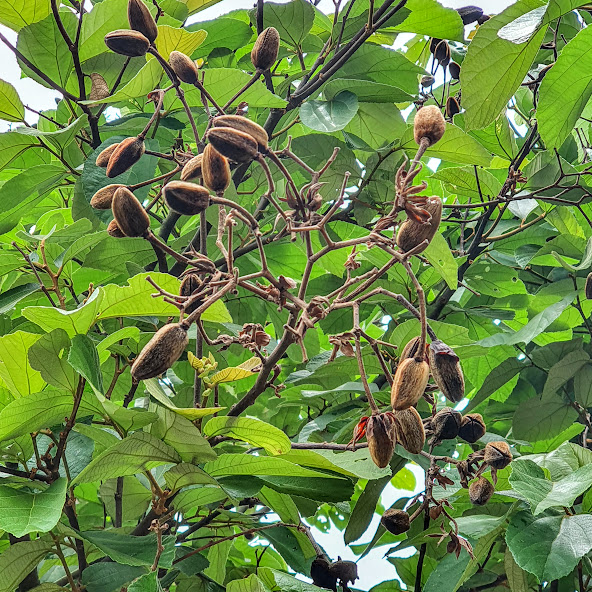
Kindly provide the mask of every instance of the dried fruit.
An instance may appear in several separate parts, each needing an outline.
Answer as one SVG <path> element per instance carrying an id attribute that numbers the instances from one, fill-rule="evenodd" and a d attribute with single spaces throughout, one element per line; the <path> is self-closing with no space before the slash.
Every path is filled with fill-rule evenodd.
<path id="1" fill-rule="evenodd" d="M 458 436 L 460 427 L 462 421 L 462 417 L 461 413 L 449 407 L 445 407 L 434 415 L 430 422 L 430 428 L 435 437 L 438 441 L 453 439 Z"/>
<path id="2" fill-rule="evenodd" d="M 117 238 L 123 238 L 126 236 L 125 235 L 121 230 L 118 225 L 116 221 L 114 219 L 108 224 L 107 229 L 107 231 L 110 236 Z"/>
<path id="3" fill-rule="evenodd" d="M 106 210 L 111 208 L 113 197 L 116 190 L 121 187 L 124 187 L 124 185 L 118 184 L 111 184 L 100 189 L 93 195 L 91 199 L 90 204 L 93 208 L 102 210 Z"/>
<path id="4" fill-rule="evenodd" d="M 445 111 L 446 109 L 446 116 L 451 119 L 456 114 L 460 113 L 460 105 L 455 97 L 449 96 L 446 102 Z"/>
<path id="5" fill-rule="evenodd" d="M 430 43 L 430 51 L 433 55 L 437 47 L 442 41 L 442 39 L 438 38 L 431 38 Z"/>
<path id="6" fill-rule="evenodd" d="M 207 135 L 207 139 L 213 144 L 217 151 L 229 159 L 238 163 L 245 163 L 249 162 L 255 158 L 257 154 L 257 141 L 250 135 L 235 129 L 227 127 L 217 127 L 210 129 Z"/>
<path id="7" fill-rule="evenodd" d="M 203 152 L 202 167 L 202 175 L 204 184 L 212 191 L 216 193 L 220 193 L 224 192 L 231 182 L 231 172 L 229 163 L 227 158 L 221 154 L 212 144 L 207 144 Z"/>
<path id="8" fill-rule="evenodd" d="M 109 159 L 106 171 L 106 176 L 110 178 L 116 177 L 126 171 L 138 161 L 144 153 L 145 147 L 143 138 L 139 137 L 130 137 L 122 141 L 112 153 Z"/>
<path id="9" fill-rule="evenodd" d="M 394 419 L 392 413 L 384 413 L 377 415 L 373 415 L 369 417 L 366 425 L 366 434 L 370 455 L 375 464 L 381 468 L 388 466 L 393 454 L 396 441 Z"/>
<path id="10" fill-rule="evenodd" d="M 128 0 L 128 20 L 130 28 L 143 34 L 148 40 L 153 44 L 158 34 L 158 29 L 155 20 L 142 0 Z"/>
<path id="11" fill-rule="evenodd" d="M 91 82 L 91 90 L 88 96 L 89 100 L 100 100 L 105 98 L 109 96 L 110 92 L 109 88 L 105 80 L 101 74 L 95 72 L 90 74 Z"/>
<path id="12" fill-rule="evenodd" d="M 400 355 L 400 362 L 406 359 L 416 356 L 418 351 L 420 341 L 420 337 L 418 336 L 409 341 L 405 346 L 402 351 Z"/>
<path id="13" fill-rule="evenodd" d="M 436 383 L 446 398 L 453 402 L 457 403 L 463 399 L 465 390 L 464 379 L 458 357 L 450 347 L 440 340 L 433 340 L 428 349 L 428 356 L 431 373 Z"/>
<path id="14" fill-rule="evenodd" d="M 188 343 L 187 328 L 177 323 L 166 325 L 157 331 L 140 353 L 133 363 L 131 370 L 132 377 L 136 380 L 148 379 L 161 375 L 177 361 L 184 351 Z"/>
<path id="15" fill-rule="evenodd" d="M 198 68 L 194 61 L 186 55 L 178 51 L 172 51 L 169 57 L 169 62 L 173 70 L 181 81 L 190 84 L 196 84 L 198 81 Z"/>
<path id="16" fill-rule="evenodd" d="M 201 287 L 203 283 L 198 274 L 194 273 L 187 273 L 180 284 L 179 295 L 188 297 L 192 295 Z M 185 313 L 189 314 L 199 307 L 201 303 L 199 300 L 185 307 Z"/>
<path id="17" fill-rule="evenodd" d="M 469 498 L 472 504 L 481 506 L 486 504 L 494 493 L 494 485 L 484 477 L 482 476 L 470 484 L 469 489 Z"/>
<path id="18" fill-rule="evenodd" d="M 171 181 L 163 188 L 163 194 L 166 202 L 172 210 L 180 214 L 189 216 L 199 214 L 207 208 L 210 202 L 210 195 L 207 189 L 200 185 L 184 181 Z"/>
<path id="19" fill-rule="evenodd" d="M 480 25 L 480 26 L 487 22 L 491 18 L 489 15 L 483 14 L 477 21 L 478 25 Z"/>
<path id="20" fill-rule="evenodd" d="M 337 587 L 337 576 L 331 573 L 329 561 L 325 557 L 319 556 L 312 561 L 310 575 L 313 581 L 313 584 L 319 587 L 325 588 L 336 591 Z"/>
<path id="21" fill-rule="evenodd" d="M 484 460 L 488 465 L 494 469 L 500 470 L 509 465 L 513 457 L 509 445 L 503 441 L 498 441 L 496 442 L 489 442 L 484 449 Z"/>
<path id="22" fill-rule="evenodd" d="M 460 78 L 460 74 L 461 68 L 459 64 L 453 61 L 451 61 L 448 66 L 450 75 L 453 79 L 457 80 Z"/>
<path id="23" fill-rule="evenodd" d="M 419 454 L 423 448 L 425 441 L 425 431 L 421 417 L 414 407 L 413 407 L 396 412 L 395 416 L 396 432 L 396 437 L 397 441 L 404 449 L 413 454 Z"/>
<path id="24" fill-rule="evenodd" d="M 381 523 L 391 534 L 398 535 L 407 532 L 410 528 L 410 518 L 408 513 L 403 510 L 395 509 L 386 509 L 381 518 Z"/>
<path id="25" fill-rule="evenodd" d="M 442 208 L 442 202 L 439 197 L 435 196 L 428 199 L 426 205 L 422 207 L 431 215 L 430 220 L 422 223 L 409 218 L 401 225 L 397 234 L 397 245 L 403 252 L 407 252 L 417 247 L 427 239 L 428 243 L 417 253 L 421 252 L 426 248 L 438 229 L 441 220 Z"/>
<path id="26" fill-rule="evenodd" d="M 428 88 L 432 86 L 435 82 L 435 77 L 431 75 L 425 75 L 421 77 L 420 83 L 423 88 Z"/>
<path id="27" fill-rule="evenodd" d="M 190 159 L 184 166 L 181 172 L 180 177 L 181 181 L 188 181 L 199 177 L 203 174 L 201 169 L 202 165 L 203 154 L 200 154 Z"/>
<path id="28" fill-rule="evenodd" d="M 433 53 L 434 59 L 440 63 L 444 68 L 449 64 L 451 57 L 451 53 L 449 44 L 443 40 L 438 43 Z"/>
<path id="29" fill-rule="evenodd" d="M 585 295 L 587 299 L 592 299 L 592 272 L 590 272 L 587 277 L 586 279 L 585 286 Z"/>
<path id="30" fill-rule="evenodd" d="M 416 404 L 422 396 L 426 388 L 429 376 L 429 366 L 427 362 L 418 358 L 409 358 L 399 363 L 393 379 L 393 383 L 391 389 L 391 405 L 394 410 L 404 410 Z"/>
<path id="31" fill-rule="evenodd" d="M 350 561 L 345 561 L 340 558 L 330 566 L 330 573 L 340 580 L 341 584 L 346 584 L 349 582 L 354 583 L 358 577 L 357 563 Z"/>
<path id="32" fill-rule="evenodd" d="M 256 69 L 264 71 L 269 69 L 275 62 L 278 56 L 280 40 L 280 36 L 277 30 L 273 27 L 269 27 L 260 33 L 255 43 L 251 52 L 251 60 Z"/>
<path id="33" fill-rule="evenodd" d="M 257 142 L 260 150 L 267 148 L 269 138 L 267 132 L 263 127 L 243 116 L 233 115 L 224 115 L 214 118 L 213 123 L 214 127 L 229 127 L 246 133 L 253 137 Z"/>
<path id="34" fill-rule="evenodd" d="M 441 139 L 444 134 L 446 127 L 444 118 L 439 108 L 434 105 L 429 105 L 423 107 L 417 111 L 414 121 L 414 138 L 418 146 L 423 138 L 428 138 L 428 146 L 432 146 Z"/>
<path id="35" fill-rule="evenodd" d="M 477 21 L 483 16 L 483 11 L 480 7 L 474 6 L 469 5 L 456 9 L 461 18 L 464 25 L 467 25 Z"/>
<path id="36" fill-rule="evenodd" d="M 116 150 L 120 143 L 113 143 L 98 154 L 95 162 L 96 166 L 103 168 L 107 167 L 110 157 L 115 150 Z"/>
<path id="37" fill-rule="evenodd" d="M 146 54 L 150 46 L 150 41 L 140 32 L 132 30 L 116 30 L 104 36 L 105 43 L 109 49 L 116 53 L 130 57 L 139 57 Z"/>
<path id="38" fill-rule="evenodd" d="M 474 443 L 486 434 L 486 427 L 481 414 L 476 413 L 474 414 L 468 414 L 463 417 L 459 431 L 459 437 L 469 443 Z"/>
<path id="39" fill-rule="evenodd" d="M 125 187 L 120 187 L 115 191 L 112 202 L 112 209 L 115 220 L 118 226 L 125 236 L 130 237 L 142 237 L 146 235 L 149 229 L 150 222 L 148 215 L 138 200 L 130 190 Z"/>

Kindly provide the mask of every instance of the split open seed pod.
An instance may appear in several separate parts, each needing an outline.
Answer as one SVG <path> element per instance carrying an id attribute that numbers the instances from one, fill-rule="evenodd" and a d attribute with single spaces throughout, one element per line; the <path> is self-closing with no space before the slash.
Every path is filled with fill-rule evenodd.
<path id="1" fill-rule="evenodd" d="M 465 388 L 464 379 L 458 356 L 455 353 L 450 347 L 440 340 L 433 340 L 429 346 L 428 351 L 428 356 L 431 373 L 436 383 L 446 398 L 455 403 L 461 401 L 464 397 Z"/>
<path id="2" fill-rule="evenodd" d="M 116 223 L 125 236 L 130 237 L 145 237 L 149 230 L 150 221 L 147 213 L 141 204 L 130 190 L 126 187 L 120 187 L 115 191 L 112 202 L 112 210 Z"/>
<path id="3" fill-rule="evenodd" d="M 426 205 L 422 207 L 431 214 L 430 220 L 422 223 L 409 218 L 401 225 L 397 234 L 397 245 L 401 251 L 407 252 L 417 247 L 426 240 L 428 241 L 422 249 L 416 252 L 422 252 L 429 244 L 438 230 L 440 224 L 442 211 L 442 202 L 439 197 L 435 196 L 428 199 Z"/>
<path id="4" fill-rule="evenodd" d="M 499 441 L 495 442 L 489 442 L 484 449 L 484 460 L 492 469 L 500 470 L 509 465 L 513 458 L 509 445 L 503 441 Z"/>
<path id="5" fill-rule="evenodd" d="M 243 116 L 233 115 L 222 115 L 214 118 L 213 123 L 214 127 L 229 127 L 246 133 L 253 137 L 257 142 L 260 150 L 267 149 L 269 138 L 267 133 L 263 127 Z"/>
<path id="6" fill-rule="evenodd" d="M 90 204 L 92 208 L 103 210 L 107 210 L 111 208 L 114 194 L 117 189 L 125 186 L 120 184 L 110 184 L 100 189 L 95 193 L 91 199 Z"/>
<path id="7" fill-rule="evenodd" d="M 116 149 L 110 155 L 106 170 L 106 177 L 113 178 L 123 173 L 133 166 L 141 157 L 145 151 L 145 147 L 143 138 L 137 137 L 131 137 L 124 140 L 118 144 Z"/>
<path id="8" fill-rule="evenodd" d="M 256 157 L 258 150 L 257 141 L 250 135 L 235 129 L 227 127 L 214 127 L 208 132 L 207 138 L 217 151 L 227 158 L 238 163 L 247 163 L 251 161 Z"/>
<path id="9" fill-rule="evenodd" d="M 181 181 L 189 181 L 201 177 L 202 171 L 202 164 L 203 154 L 200 154 L 190 159 L 184 166 L 181 172 L 180 177 Z"/>
<path id="10" fill-rule="evenodd" d="M 439 441 L 447 440 L 456 438 L 458 436 L 462 420 L 462 416 L 461 413 L 449 407 L 445 407 L 437 412 L 430 421 L 430 428 L 436 440 Z"/>
<path id="11" fill-rule="evenodd" d="M 469 443 L 475 443 L 486 434 L 486 426 L 481 415 L 481 414 L 476 413 L 464 415 L 463 417 L 459 431 L 459 437 Z"/>
<path id="12" fill-rule="evenodd" d="M 489 481 L 485 477 L 481 476 L 470 484 L 469 489 L 469 498 L 472 504 L 480 506 L 484 505 L 489 501 L 495 490 L 494 485 Z"/>
<path id="13" fill-rule="evenodd" d="M 393 454 L 396 441 L 394 417 L 390 413 L 369 416 L 366 428 L 366 434 L 370 455 L 375 464 L 381 468 L 388 466 Z"/>
<path id="14" fill-rule="evenodd" d="M 99 153 L 95 161 L 96 166 L 103 168 L 106 168 L 109 162 L 109 160 L 112 154 L 117 148 L 119 145 L 119 143 L 113 143 Z"/>

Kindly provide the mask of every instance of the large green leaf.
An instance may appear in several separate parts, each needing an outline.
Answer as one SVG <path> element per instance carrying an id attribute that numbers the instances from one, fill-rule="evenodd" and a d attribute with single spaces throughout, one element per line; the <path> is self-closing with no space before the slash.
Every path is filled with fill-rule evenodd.
<path id="1" fill-rule="evenodd" d="M 398 31 L 409 32 L 444 39 L 460 41 L 464 41 L 464 26 L 458 12 L 450 8 L 446 8 L 440 3 L 435 0 L 407 0 L 405 7 L 410 13 L 401 24 L 395 26 L 394 29 Z"/>
<path id="2" fill-rule="evenodd" d="M 94 343 L 87 335 L 75 335 L 72 340 L 70 350 L 68 356 L 68 362 L 80 375 L 84 377 L 93 388 L 102 393 L 103 391 L 102 375 L 98 353 Z"/>
<path id="3" fill-rule="evenodd" d="M 0 592 L 13 592 L 23 580 L 51 550 L 51 545 L 46 539 L 38 539 L 31 541 L 19 542 L 11 546 L 0 554 L 0 573 L 2 573 L 2 578 L 0 578 Z"/>
<path id="4" fill-rule="evenodd" d="M 458 266 L 447 242 L 444 238 L 441 233 L 437 232 L 423 253 L 433 267 L 452 290 L 456 290 L 458 283 Z"/>
<path id="5" fill-rule="evenodd" d="M 67 356 L 61 353 L 70 346 L 70 340 L 64 329 L 55 329 L 48 334 L 43 336 L 29 348 L 28 357 L 32 368 L 39 371 L 42 377 L 47 383 L 62 389 L 74 392 L 77 386 L 77 378 L 73 368 L 67 361 Z"/>
<path id="6" fill-rule="evenodd" d="M 99 562 L 88 566 L 82 573 L 82 582 L 85 586 L 88 592 L 114 592 L 127 584 L 147 571 L 148 567 L 137 567 L 111 562 Z"/>
<path id="7" fill-rule="evenodd" d="M 300 117 L 303 124 L 316 131 L 327 132 L 334 132 L 345 128 L 355 115 L 358 108 L 358 101 L 356 95 L 349 91 L 342 91 L 330 100 L 326 101 L 314 100 L 310 100 L 304 103 L 300 108 Z"/>
<path id="8" fill-rule="evenodd" d="M 108 51 L 104 39 L 105 35 L 110 32 L 117 29 L 127 29 L 129 26 L 127 19 L 127 2 L 124 0 L 105 0 L 94 5 L 92 10 L 84 16 L 80 39 L 80 59 L 83 62 L 97 55 Z"/>
<path id="9" fill-rule="evenodd" d="M 176 28 L 166 25 L 158 26 L 158 48 L 159 52 L 167 61 L 172 51 L 178 51 L 187 55 L 193 54 L 203 42 L 207 36 L 206 32 L 202 30 L 194 31 L 188 31 L 182 28 Z"/>
<path id="10" fill-rule="evenodd" d="M 312 5 L 305 0 L 293 0 L 287 3 L 283 4 L 267 2 L 263 5 L 263 17 L 265 26 L 273 26 L 278 30 L 281 40 L 294 47 L 299 47 L 302 41 L 306 36 L 312 27 L 315 15 L 315 11 Z"/>
<path id="11" fill-rule="evenodd" d="M 14 397 L 23 397 L 40 390 L 46 385 L 39 371 L 33 369 L 28 358 L 28 350 L 40 339 L 40 335 L 20 331 L 0 337 L 0 376 L 10 389 Z"/>
<path id="12" fill-rule="evenodd" d="M 51 13 L 51 4 L 50 0 L 14 0 L 0 0 L 0 24 L 1 24 L 15 31 L 19 31 L 23 27 L 41 20 Z"/>
<path id="13" fill-rule="evenodd" d="M 0 79 L 0 119 L 7 121 L 18 122 L 24 120 L 24 106 L 15 88 L 9 83 Z"/>

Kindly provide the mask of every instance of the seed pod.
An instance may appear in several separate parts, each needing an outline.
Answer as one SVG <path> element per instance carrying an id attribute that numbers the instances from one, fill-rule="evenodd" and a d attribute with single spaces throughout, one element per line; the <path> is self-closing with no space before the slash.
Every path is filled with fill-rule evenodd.
<path id="1" fill-rule="evenodd" d="M 91 100 L 100 100 L 105 98 L 109 96 L 110 92 L 109 88 L 105 80 L 101 74 L 95 72 L 90 74 L 91 82 L 91 89 L 88 98 Z"/>
<path id="2" fill-rule="evenodd" d="M 438 43 L 434 51 L 434 59 L 440 63 L 444 68 L 449 64 L 451 57 L 451 53 L 449 44 L 444 40 Z"/>
<path id="3" fill-rule="evenodd" d="M 442 41 L 442 39 L 438 38 L 431 38 L 430 43 L 430 51 L 433 55 L 435 52 L 437 47 Z"/>
<path id="4" fill-rule="evenodd" d="M 107 230 L 108 234 L 113 237 L 116 238 L 124 238 L 125 236 L 117 224 L 117 222 L 113 219 L 108 225 Z"/>
<path id="5" fill-rule="evenodd" d="M 461 67 L 457 62 L 451 61 L 448 66 L 450 75 L 453 79 L 458 80 L 460 79 L 460 75 Z"/>
<path id="6" fill-rule="evenodd" d="M 478 25 L 482 25 L 489 20 L 490 20 L 491 17 L 489 15 L 483 14 L 477 21 Z"/>
<path id="7" fill-rule="evenodd" d="M 461 7 L 456 10 L 460 16 L 464 25 L 467 25 L 477 21 L 483 16 L 483 11 L 480 7 L 474 6 L 464 6 L 466 7 Z"/>
<path id="8" fill-rule="evenodd" d="M 414 407 L 413 407 L 396 412 L 395 416 L 396 432 L 396 436 L 397 442 L 401 444 L 405 450 L 413 454 L 419 454 L 423 448 L 425 441 L 425 431 L 421 417 Z"/>
<path id="9" fill-rule="evenodd" d="M 587 277 L 586 279 L 585 286 L 585 295 L 587 299 L 592 299 L 592 272 L 590 272 Z"/>
<path id="10" fill-rule="evenodd" d="M 210 202 L 210 195 L 207 189 L 203 186 L 188 182 L 182 181 L 171 181 L 163 188 L 163 194 L 166 202 L 172 210 L 180 214 L 189 216 L 199 214 L 207 208 Z"/>
<path id="11" fill-rule="evenodd" d="M 188 273 L 183 279 L 180 285 L 179 295 L 189 297 L 201 287 L 203 283 L 198 274 L 194 273 Z M 185 313 L 189 314 L 199 307 L 202 302 L 196 301 L 190 305 L 185 308 Z"/>
<path id="12" fill-rule="evenodd" d="M 158 30 L 156 22 L 147 7 L 142 0 L 128 0 L 128 21 L 131 29 L 135 30 L 143 34 L 148 40 L 153 44 L 158 34 Z"/>
<path id="13" fill-rule="evenodd" d="M 431 420 L 430 427 L 437 441 L 453 439 L 458 436 L 460 427 L 462 421 L 462 417 L 461 413 L 449 407 L 445 407 L 437 412 Z"/>
<path id="14" fill-rule="evenodd" d="M 119 145 L 119 143 L 113 143 L 106 148 L 97 155 L 95 162 L 96 166 L 103 168 L 107 167 L 109 160 L 112 154 L 117 148 Z"/>
<path id="15" fill-rule="evenodd" d="M 100 189 L 95 193 L 91 199 L 90 204 L 93 208 L 97 209 L 104 210 L 110 209 L 115 191 L 119 188 L 125 186 L 118 184 L 111 184 Z"/>
<path id="16" fill-rule="evenodd" d="M 482 476 L 470 484 L 469 489 L 469 498 L 472 504 L 475 505 L 481 506 L 486 504 L 494 493 L 494 485 L 484 477 Z"/>
<path id="17" fill-rule="evenodd" d="M 381 523 L 391 534 L 398 535 L 407 532 L 410 528 L 409 514 L 403 510 L 395 509 L 386 509 L 381 518 Z"/>
<path id="18" fill-rule="evenodd" d="M 474 413 L 476 414 L 468 414 L 463 417 L 459 431 L 459 437 L 469 443 L 475 443 L 486 434 L 486 427 L 482 417 L 480 414 Z"/>
<path id="19" fill-rule="evenodd" d="M 446 127 L 445 121 L 439 108 L 434 105 L 429 105 L 423 107 L 417 111 L 414 121 L 414 138 L 418 146 L 421 142 L 422 138 L 427 138 L 429 142 L 429 146 L 433 145 L 441 139 L 444 134 Z"/>
<path id="20" fill-rule="evenodd" d="M 494 469 L 500 470 L 509 465 L 513 457 L 509 445 L 503 441 L 499 441 L 495 442 L 489 442 L 484 449 L 484 461 Z"/>
<path id="21" fill-rule="evenodd" d="M 440 516 L 442 512 L 442 506 L 438 505 L 439 506 L 434 506 L 430 508 L 429 513 L 431 521 L 432 520 L 437 520 Z"/>
<path id="22" fill-rule="evenodd" d="M 416 356 L 418 352 L 420 340 L 419 335 L 409 341 L 405 346 L 401 352 L 399 362 L 412 357 Z"/>
<path id="23" fill-rule="evenodd" d="M 330 566 L 330 573 L 340 580 L 342 584 L 346 584 L 349 582 L 354 583 L 358 577 L 357 563 L 350 561 L 345 561 L 340 559 Z"/>
<path id="24" fill-rule="evenodd" d="M 203 156 L 204 155 L 200 154 L 190 159 L 184 166 L 181 172 L 180 177 L 181 181 L 187 181 L 195 179 L 202 176 L 202 171 L 201 169 Z"/>
<path id="25" fill-rule="evenodd" d="M 115 191 L 112 202 L 112 208 L 113 214 L 118 226 L 125 236 L 130 237 L 142 237 L 146 235 L 149 229 L 150 222 L 148 215 L 141 204 L 131 191 L 126 187 L 120 187 Z"/>
<path id="26" fill-rule="evenodd" d="M 180 80 L 186 83 L 195 85 L 198 81 L 198 69 L 194 61 L 186 55 L 177 51 L 172 51 L 169 57 L 169 62 L 173 70 Z"/>
<path id="27" fill-rule="evenodd" d="M 375 464 L 382 469 L 388 466 L 393 454 L 396 441 L 394 420 L 392 414 L 381 414 L 379 415 L 373 415 L 369 417 L 366 427 L 366 434 L 370 455 Z"/>
<path id="28" fill-rule="evenodd" d="M 130 57 L 139 57 L 145 55 L 150 46 L 150 41 L 140 32 L 132 30 L 116 30 L 104 36 L 105 43 L 109 49 L 116 53 Z"/>
<path id="29" fill-rule="evenodd" d="M 426 240 L 431 241 L 439 227 L 441 219 L 442 209 L 442 202 L 439 197 L 435 196 L 428 199 L 427 204 L 422 207 L 432 215 L 429 221 L 421 223 L 409 218 L 401 225 L 397 234 L 396 242 L 401 251 L 407 252 L 417 247 Z M 429 242 L 421 249 L 418 253 L 423 251 L 428 246 Z"/>
<path id="30" fill-rule="evenodd" d="M 446 398 L 455 403 L 461 401 L 464 396 L 465 387 L 463 374 L 460 365 L 458 357 L 450 347 L 440 340 L 433 340 L 428 349 L 428 356 L 431 373 L 436 383 Z"/>
<path id="31" fill-rule="evenodd" d="M 269 138 L 267 132 L 263 127 L 243 116 L 233 115 L 224 115 L 214 118 L 213 123 L 214 127 L 229 127 L 246 133 L 253 137 L 257 142 L 260 150 L 267 148 Z"/>
<path id="32" fill-rule="evenodd" d="M 424 88 L 428 88 L 432 86 L 435 82 L 435 77 L 431 75 L 423 75 L 420 81 L 422 87 Z"/>
<path id="33" fill-rule="evenodd" d="M 188 343 L 187 329 L 181 325 L 176 323 L 174 324 L 168 324 L 159 329 L 143 349 L 133 363 L 131 370 L 132 377 L 136 380 L 142 380 L 152 378 L 161 375 L 177 361 L 184 351 Z"/>
<path id="34" fill-rule="evenodd" d="M 111 154 L 106 170 L 106 177 L 113 178 L 130 169 L 141 157 L 144 153 L 145 149 L 144 140 L 139 137 L 132 137 L 124 139 Z"/>
<path id="35" fill-rule="evenodd" d="M 429 366 L 427 362 L 418 358 L 409 358 L 399 363 L 393 379 L 393 383 L 391 389 L 391 405 L 394 410 L 404 410 L 416 404 L 422 396 L 426 388 L 429 376 Z"/>
<path id="36" fill-rule="evenodd" d="M 337 576 L 336 576 L 330 572 L 330 563 L 325 557 L 319 556 L 312 561 L 310 575 L 313 581 L 313 584 L 319 587 L 336 591 L 337 587 Z"/>
<path id="37" fill-rule="evenodd" d="M 460 105 L 455 97 L 449 96 L 446 102 L 445 111 L 446 109 L 446 116 L 451 119 L 452 119 L 454 115 L 460 113 Z"/>
<path id="38" fill-rule="evenodd" d="M 257 154 L 257 141 L 250 135 L 235 129 L 227 127 L 217 127 L 210 129 L 207 135 L 207 139 L 213 144 L 217 151 L 229 159 L 238 163 L 245 163 L 249 162 L 255 158 Z"/>
<path id="39" fill-rule="evenodd" d="M 255 68 L 264 71 L 270 69 L 277 59 L 279 50 L 280 36 L 277 30 L 273 27 L 269 27 L 260 33 L 255 43 L 251 52 L 251 60 Z"/>
<path id="40" fill-rule="evenodd" d="M 229 163 L 227 158 L 218 152 L 213 144 L 207 144 L 203 152 L 202 165 L 202 175 L 204 184 L 212 191 L 216 193 L 221 193 L 225 191 L 230 184 L 231 180 L 231 172 Z"/>

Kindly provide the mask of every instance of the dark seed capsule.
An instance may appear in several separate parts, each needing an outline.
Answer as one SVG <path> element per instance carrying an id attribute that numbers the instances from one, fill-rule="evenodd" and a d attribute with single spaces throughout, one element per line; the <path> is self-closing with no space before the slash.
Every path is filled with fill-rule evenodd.
<path id="1" fill-rule="evenodd" d="M 482 417 L 480 414 L 474 413 L 476 414 L 468 414 L 463 417 L 459 431 L 459 437 L 469 443 L 475 443 L 486 434 L 486 427 Z"/>
<path id="2" fill-rule="evenodd" d="M 267 149 L 269 137 L 267 133 L 263 127 L 243 116 L 233 115 L 223 115 L 214 118 L 213 123 L 214 127 L 229 127 L 246 133 L 253 137 L 257 142 L 260 149 Z"/>
<path id="3" fill-rule="evenodd" d="M 111 184 L 100 189 L 95 193 L 91 199 L 90 204 L 93 208 L 102 210 L 106 210 L 111 208 L 113 197 L 116 190 L 121 187 L 124 187 L 124 185 L 118 184 Z"/>
<path id="4" fill-rule="evenodd" d="M 499 441 L 497 442 L 491 442 L 487 444 L 484 450 L 484 461 L 494 469 L 500 470 L 509 465 L 513 457 L 509 445 L 503 441 Z"/>
<path id="5" fill-rule="evenodd" d="M 393 454 L 396 440 L 394 419 L 391 414 L 381 414 L 379 415 L 373 415 L 369 417 L 366 427 L 366 434 L 370 455 L 375 464 L 381 468 L 388 466 Z"/>
<path id="6" fill-rule="evenodd" d="M 456 9 L 456 10 L 460 16 L 464 25 L 467 25 L 477 21 L 483 16 L 483 11 L 480 7 L 474 6 L 467 6 Z"/>
<path id="7" fill-rule="evenodd" d="M 434 52 L 434 56 L 435 60 L 445 67 L 449 64 L 451 57 L 451 53 L 449 44 L 445 41 L 441 41 L 436 47 Z"/>
<path id="8" fill-rule="evenodd" d="M 107 230 L 108 234 L 113 237 L 116 238 L 124 238 L 125 234 L 122 232 L 117 223 L 114 219 L 108 224 Z"/>
<path id="9" fill-rule="evenodd" d="M 460 74 L 461 68 L 459 64 L 453 61 L 451 61 L 448 66 L 450 75 L 453 79 L 457 80 L 460 78 Z"/>
<path id="10" fill-rule="evenodd" d="M 144 237 L 148 232 L 150 223 L 148 215 L 141 204 L 130 190 L 125 187 L 120 187 L 115 191 L 112 202 L 112 209 L 115 220 L 118 226 L 125 236 L 130 237 Z"/>
<path id="11" fill-rule="evenodd" d="M 430 43 L 430 51 L 433 55 L 436 50 L 437 46 L 444 40 L 437 38 L 431 38 Z"/>
<path id="12" fill-rule="evenodd" d="M 321 556 L 314 559 L 311 565 L 311 569 L 310 576 L 313 580 L 313 584 L 319 587 L 336 591 L 337 587 L 337 576 L 330 572 L 330 564 L 328 560 Z"/>
<path id="13" fill-rule="evenodd" d="M 193 183 L 182 181 L 171 181 L 163 188 L 163 194 L 166 202 L 172 210 L 180 214 L 189 216 L 199 214 L 207 208 L 210 202 L 210 195 L 208 191 L 205 187 Z"/>
<path id="14" fill-rule="evenodd" d="M 143 139 L 138 137 L 130 137 L 120 142 L 115 150 L 111 154 L 106 170 L 106 177 L 113 178 L 130 169 L 141 157 L 144 153 L 145 147 Z"/>
<path id="15" fill-rule="evenodd" d="M 460 111 L 460 105 L 455 97 L 449 96 L 446 102 L 445 111 L 446 109 L 446 116 L 450 119 L 452 119 L 454 115 L 458 114 Z"/>
<path id="16" fill-rule="evenodd" d="M 194 273 L 188 273 L 183 279 L 180 286 L 179 295 L 188 297 L 192 295 L 201 287 L 203 283 L 198 274 Z M 199 305 L 202 303 L 198 301 L 189 305 L 185 309 L 185 313 L 189 314 L 199 307 Z"/>
<path id="17" fill-rule="evenodd" d="M 357 563 L 350 561 L 339 560 L 330 565 L 330 573 L 336 577 L 342 584 L 346 584 L 349 582 L 354 583 L 356 579 L 358 579 L 358 574 Z"/>
<path id="18" fill-rule="evenodd" d="M 436 413 L 430 422 L 430 427 L 437 441 L 453 439 L 458 436 L 462 420 L 462 416 L 461 413 L 449 407 L 445 407 Z"/>
<path id="19" fill-rule="evenodd" d="M 153 44 L 158 34 L 157 24 L 146 6 L 142 0 L 128 0 L 128 21 L 131 29 L 135 30 L 143 34 L 148 40 Z"/>
<path id="20" fill-rule="evenodd" d="M 386 509 L 382 516 L 381 521 L 382 525 L 390 532 L 395 535 L 398 535 L 408 531 L 410 528 L 410 518 L 408 513 L 403 510 L 397 509 Z"/>
<path id="21" fill-rule="evenodd" d="M 422 87 L 424 88 L 428 88 L 432 86 L 435 82 L 435 77 L 430 75 L 423 75 L 420 81 Z"/>
<path id="22" fill-rule="evenodd" d="M 482 25 L 492 18 L 488 15 L 484 14 L 477 20 L 478 25 Z"/>
<path id="23" fill-rule="evenodd" d="M 206 145 L 203 153 L 202 164 L 202 175 L 204 184 L 215 193 L 221 193 L 225 191 L 230 184 L 231 180 L 231 171 L 228 159 L 224 156 L 210 143 Z"/>
<path id="24" fill-rule="evenodd" d="M 105 43 L 109 49 L 116 53 L 130 57 L 139 57 L 145 55 L 150 46 L 150 41 L 140 32 L 133 30 L 118 30 L 108 33 L 105 37 Z"/>
<path id="25" fill-rule="evenodd" d="M 495 489 L 492 483 L 482 476 L 470 484 L 469 489 L 469 498 L 472 504 L 480 506 L 485 505 L 489 500 L 493 494 Z"/>
<path id="26" fill-rule="evenodd" d="M 186 55 L 177 51 L 172 51 L 169 57 L 169 62 L 173 70 L 181 81 L 190 84 L 196 84 L 198 81 L 198 70 L 195 62 Z"/>
<path id="27" fill-rule="evenodd" d="M 280 36 L 277 29 L 270 27 L 261 32 L 254 45 L 251 54 L 251 60 L 255 68 L 264 71 L 270 69 L 277 59 L 279 50 Z"/>
<path id="28" fill-rule="evenodd" d="M 201 169 L 202 159 L 204 155 L 200 154 L 190 159 L 184 166 L 181 172 L 180 177 L 181 181 L 188 181 L 200 177 L 202 173 Z"/>
<path id="29" fill-rule="evenodd" d="M 396 440 L 404 449 L 413 454 L 419 454 L 423 448 L 425 441 L 425 431 L 421 417 L 414 407 L 408 407 L 410 408 L 395 412 Z"/>
<path id="30" fill-rule="evenodd" d="M 256 157 L 258 150 L 257 141 L 250 135 L 235 129 L 226 127 L 216 127 L 209 130 L 207 137 L 208 141 L 213 144 L 217 151 L 227 158 L 238 163 L 246 163 L 251 161 Z"/>
<path id="31" fill-rule="evenodd" d="M 464 396 L 465 387 L 463 374 L 460 365 L 458 357 L 450 347 L 440 340 L 433 340 L 428 349 L 428 354 L 430 369 L 436 383 L 446 398 L 455 403 L 461 401 Z"/>

